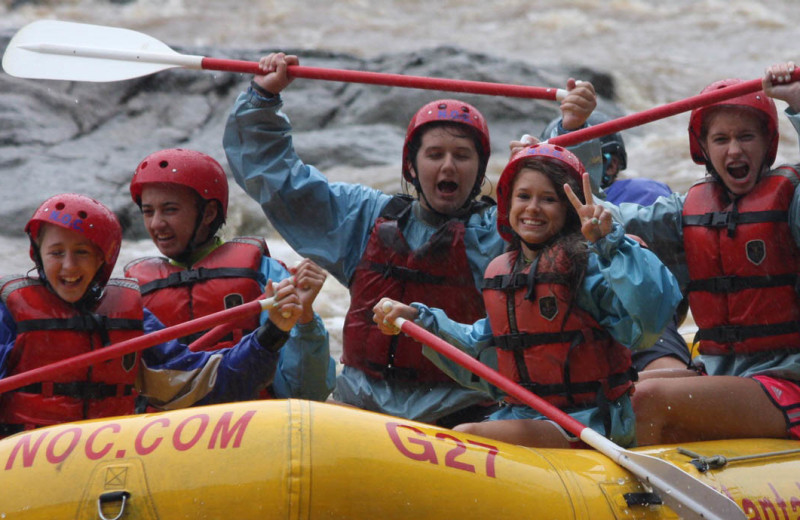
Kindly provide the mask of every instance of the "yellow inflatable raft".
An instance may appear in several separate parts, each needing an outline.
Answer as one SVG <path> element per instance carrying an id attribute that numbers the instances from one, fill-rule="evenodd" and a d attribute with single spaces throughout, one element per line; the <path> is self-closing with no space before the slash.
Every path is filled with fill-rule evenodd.
<path id="1" fill-rule="evenodd" d="M 0 519 L 293 519 L 550 519 L 670 519 L 679 517 L 629 473 L 595 450 L 552 450 L 524 448 L 357 409 L 297 400 L 279 400 L 236 403 L 169 412 L 66 424 L 18 434 L 0 441 Z M 800 442 L 756 439 L 697 443 L 640 450 L 676 465 L 731 497 L 750 519 L 794 520 L 800 518 Z"/>

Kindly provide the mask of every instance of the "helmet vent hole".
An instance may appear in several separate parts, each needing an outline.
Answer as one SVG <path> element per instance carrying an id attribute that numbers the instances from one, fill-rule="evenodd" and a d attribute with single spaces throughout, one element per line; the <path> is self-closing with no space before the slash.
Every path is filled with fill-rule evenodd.
<path id="1" fill-rule="evenodd" d="M 60 211 L 64 209 L 65 205 L 63 202 L 57 202 L 55 206 L 56 210 L 58 210 Z"/>
<path id="2" fill-rule="evenodd" d="M 465 106 L 462 106 L 461 109 L 462 112 L 467 113 L 469 112 L 469 108 Z"/>
<path id="3" fill-rule="evenodd" d="M 78 215 L 80 218 L 85 220 L 88 216 L 88 215 L 84 210 L 83 212 L 82 210 L 78 212 Z"/>
<path id="4" fill-rule="evenodd" d="M 166 168 L 169 164 L 169 162 L 165 160 L 163 160 L 159 162 L 159 167 L 164 168 Z"/>
<path id="5" fill-rule="evenodd" d="M 444 103 L 438 105 L 438 109 L 443 110 L 447 108 L 447 105 Z"/>

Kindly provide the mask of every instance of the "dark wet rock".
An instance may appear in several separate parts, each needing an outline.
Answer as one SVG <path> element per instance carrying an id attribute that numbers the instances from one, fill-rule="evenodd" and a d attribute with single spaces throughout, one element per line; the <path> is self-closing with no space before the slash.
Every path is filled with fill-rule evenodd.
<path id="1" fill-rule="evenodd" d="M 125 226 L 128 239 L 144 236 L 137 210 L 128 196 L 128 181 L 138 162 L 152 151 L 172 146 L 202 150 L 226 165 L 220 140 L 227 114 L 238 93 L 246 88 L 251 77 L 239 74 L 175 69 L 135 79 L 110 83 L 69 82 L 19 79 L 0 72 L 0 166 L 4 182 L 0 197 L 0 233 L 17 236 L 36 206 L 47 196 L 64 191 L 82 192 L 97 198 L 113 208 Z M 324 170 L 336 167 L 383 167 L 400 163 L 400 152 L 406 127 L 412 114 L 423 104 L 435 98 L 456 97 L 476 105 L 489 120 L 494 156 L 505 158 L 509 140 L 527 132 L 537 134 L 558 111 L 556 102 L 302 79 L 297 79 L 284 94 L 285 108 L 294 125 L 296 150 L 305 161 Z M 567 77 L 577 74 L 602 86 L 601 108 L 613 113 L 613 83 L 606 73 L 584 69 L 540 69 L 527 64 L 442 46 L 421 52 L 388 54 L 371 60 L 326 52 L 294 51 L 306 66 L 529 85 L 563 87 Z M 255 61 L 268 50 L 242 50 L 174 47 L 180 53 Z M 232 183 L 232 207 L 258 213 L 258 208 Z M 4 50 L 12 34 L 1 34 L 0 49 Z"/>

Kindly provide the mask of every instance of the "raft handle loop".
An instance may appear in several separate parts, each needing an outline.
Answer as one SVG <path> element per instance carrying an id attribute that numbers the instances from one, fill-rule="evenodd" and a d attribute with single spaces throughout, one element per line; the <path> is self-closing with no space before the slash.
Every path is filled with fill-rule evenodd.
<path id="1" fill-rule="evenodd" d="M 785 456 L 800 453 L 800 449 L 789 450 L 774 452 L 769 452 L 744 456 L 732 457 L 728 458 L 721 455 L 717 455 L 706 457 L 684 448 L 678 447 L 677 449 L 678 453 L 692 458 L 691 462 L 702 474 L 710 469 L 718 469 L 732 462 L 752 460 L 780 456 Z"/>
<path id="2" fill-rule="evenodd" d="M 127 500 L 131 496 L 129 492 L 125 491 L 114 491 L 101 494 L 98 500 L 98 515 L 101 520 L 119 520 L 124 513 Z M 121 504 L 119 509 L 119 513 L 113 518 L 109 518 L 104 515 L 102 508 L 104 503 L 116 502 L 121 500 Z"/>

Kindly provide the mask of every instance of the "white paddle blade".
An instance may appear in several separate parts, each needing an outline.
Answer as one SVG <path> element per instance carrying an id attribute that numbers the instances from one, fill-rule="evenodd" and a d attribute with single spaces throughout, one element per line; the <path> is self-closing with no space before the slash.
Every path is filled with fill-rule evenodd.
<path id="1" fill-rule="evenodd" d="M 626 451 L 622 456 L 627 458 L 627 461 L 620 461 L 620 464 L 630 470 L 633 465 L 640 468 L 641 473 L 648 475 L 643 479 L 653 487 L 666 505 L 670 507 L 681 519 L 714 520 L 746 520 L 745 514 L 733 500 L 675 466 L 661 459 L 644 454 L 630 451 Z"/>
<path id="2" fill-rule="evenodd" d="M 138 32 L 126 29 L 52 20 L 41 20 L 29 24 L 18 31 L 10 41 L 2 60 L 3 69 L 10 75 L 23 78 L 99 82 L 117 81 L 143 76 L 173 67 L 201 68 L 202 57 L 181 55 L 159 40 Z"/>
<path id="3" fill-rule="evenodd" d="M 746 520 L 746 516 L 736 503 L 704 482 L 692 476 L 673 464 L 653 456 L 623 449 L 590 428 L 584 428 L 579 438 L 607 456 L 632 473 L 644 483 L 652 487 L 664 503 L 682 519 L 695 520 Z"/>

